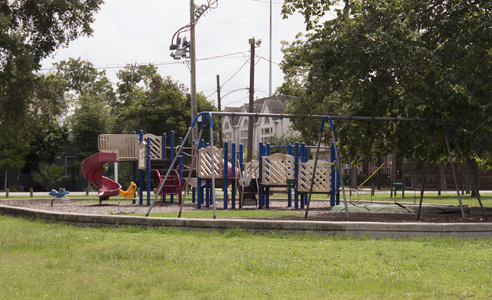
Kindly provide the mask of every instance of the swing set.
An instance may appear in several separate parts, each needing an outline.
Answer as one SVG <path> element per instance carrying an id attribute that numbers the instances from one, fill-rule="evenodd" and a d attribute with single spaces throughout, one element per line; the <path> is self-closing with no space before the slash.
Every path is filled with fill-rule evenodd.
<path id="1" fill-rule="evenodd" d="M 190 126 L 178 149 L 182 149 L 184 143 L 188 138 L 189 134 L 196 125 L 199 118 L 208 117 L 208 122 L 210 133 L 210 147 L 208 151 L 210 158 L 215 158 L 214 153 L 213 140 L 213 127 L 212 116 L 229 116 L 233 117 L 238 116 L 269 117 L 292 118 L 302 118 L 321 119 L 321 124 L 317 146 L 311 173 L 311 177 L 307 203 L 305 214 L 307 220 L 311 198 L 316 181 L 318 158 L 320 149 L 325 121 L 329 120 L 332 142 L 336 145 L 335 129 L 333 123 L 334 119 L 346 120 L 375 121 L 410 122 L 428 122 L 428 119 L 420 118 L 377 117 L 353 116 L 302 115 L 289 114 L 249 113 L 217 112 L 201 112 L 195 117 Z M 453 137 L 456 147 L 462 159 L 465 163 L 465 167 L 473 189 L 482 209 L 484 216 L 488 222 L 488 217 L 478 193 L 478 189 L 471 177 L 462 152 L 458 144 L 454 138 L 454 133 L 449 126 L 449 131 Z M 457 193 L 464 223 L 466 221 L 465 216 L 455 172 L 447 133 L 447 129 L 443 127 L 450 162 L 456 187 Z M 427 159 L 422 186 L 417 220 L 420 219 L 421 208 L 424 195 L 425 181 L 430 161 L 430 157 L 434 135 L 434 131 L 431 136 Z M 216 219 L 215 190 L 215 186 L 216 172 L 211 171 L 210 177 L 212 186 L 211 201 L 213 204 L 213 218 Z M 171 172 L 170 168 L 160 184 L 153 201 L 145 217 L 149 215 Z M 339 180 L 343 197 L 347 221 L 350 219 L 343 180 Z M 333 148 L 338 174 L 342 174 L 337 146 L 331 147 Z M 299 182 L 295 182 L 291 176 L 284 178 L 286 187 L 293 187 Z M 198 141 L 201 141 L 202 132 L 206 123 L 204 120 L 201 125 Z M 217 163 L 214 159 L 210 159 L 210 170 L 215 170 L 215 164 Z M 195 162 L 198 151 L 193 152 L 192 162 Z M 184 199 L 180 204 L 179 218 L 181 216 Z M 179 155 L 176 155 L 171 165 L 175 165 Z M 258 173 L 262 176 L 261 160 Z"/>

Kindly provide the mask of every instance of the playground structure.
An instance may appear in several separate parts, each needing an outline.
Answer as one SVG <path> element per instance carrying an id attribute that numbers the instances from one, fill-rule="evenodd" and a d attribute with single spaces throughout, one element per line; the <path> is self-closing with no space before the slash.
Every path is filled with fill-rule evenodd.
<path id="1" fill-rule="evenodd" d="M 195 143 L 191 154 L 187 154 L 183 151 L 183 147 L 176 147 L 175 133 L 171 132 L 169 140 L 165 132 L 162 137 L 140 132 L 140 136 L 135 134 L 103 134 L 98 137 L 98 147 L 100 152 L 84 160 L 82 164 L 82 172 L 87 180 L 99 188 L 98 195 L 101 201 L 120 194 L 128 199 L 139 200 L 140 205 L 144 205 L 143 192 L 146 185 L 147 205 L 150 205 L 150 199 L 152 191 L 161 198 L 161 205 L 167 201 L 166 196 L 170 196 L 170 203 L 174 205 L 174 196 L 178 196 L 180 205 L 184 188 L 187 183 L 193 187 L 192 203 L 196 203 L 197 210 L 203 206 L 208 207 L 214 204 L 212 196 L 212 177 L 217 188 L 223 189 L 224 197 L 224 209 L 242 207 L 246 200 L 246 206 L 256 206 L 260 209 L 269 208 L 269 196 L 272 188 L 284 188 L 283 192 L 289 195 L 288 207 L 292 207 L 292 190 L 295 196 L 295 209 L 299 208 L 298 199 L 306 193 L 306 180 L 307 147 L 302 143 L 288 146 L 288 151 L 295 154 L 288 156 L 277 154 L 270 155 L 270 146 L 259 143 L 262 150 L 261 162 L 253 161 L 247 165 L 265 166 L 265 171 L 260 174 L 246 176 L 243 170 L 243 144 L 238 147 L 232 142 L 230 154 L 227 142 L 224 149 L 212 148 L 209 144 L 205 145 L 203 140 L 199 143 Z M 133 162 L 133 179 L 135 183 L 139 169 L 139 182 L 147 181 L 147 185 L 141 184 L 138 190 L 139 197 L 135 196 L 136 188 L 133 184 L 125 191 L 121 191 L 121 185 L 112 179 L 102 176 L 104 163 L 113 162 L 123 162 Z M 297 180 L 298 163 L 300 166 L 302 183 L 299 192 L 295 186 L 287 189 L 287 180 Z M 184 155 L 193 156 L 196 151 L 196 164 L 192 167 L 184 165 Z M 151 186 L 150 173 L 156 174 L 159 181 L 160 191 Z M 321 190 L 317 189 L 316 192 L 336 195 L 334 190 Z M 326 178 L 322 179 L 328 183 L 333 176 L 330 172 Z M 290 157 L 287 166 L 283 160 L 277 157 Z M 255 185 L 253 191 L 247 192 L 251 182 Z M 238 182 L 245 177 L 249 177 L 248 184 L 244 181 Z M 304 208 L 305 200 L 300 203 L 300 208 Z M 177 138 L 178 143 L 182 144 L 183 138 Z M 177 164 L 170 164 L 173 159 L 177 159 Z M 284 169 L 289 171 L 288 175 L 283 174 Z M 170 159 L 166 159 L 168 150 Z M 164 174 L 169 171 L 168 178 Z M 256 198 L 259 190 L 259 199 Z M 254 199 L 254 204 L 249 200 Z"/>
<path id="2" fill-rule="evenodd" d="M 337 149 L 332 118 L 328 116 L 308 116 L 322 119 L 316 154 L 313 161 L 307 161 L 307 155 L 301 150 L 298 155 L 297 148 L 294 156 L 269 156 L 269 145 L 263 146 L 260 142 L 260 155 L 258 163 L 252 162 L 243 169 L 242 154 L 242 144 L 237 154 L 232 144 L 231 163 L 228 162 L 229 156 L 227 152 L 228 144 L 223 150 L 213 147 L 212 112 L 202 112 L 195 117 L 185 137 L 179 139 L 176 155 L 174 155 L 174 138 L 171 139 L 171 162 L 165 176 L 159 174 L 160 182 L 153 201 L 150 205 L 150 174 L 152 169 L 151 158 L 154 153 L 162 153 L 165 160 L 165 140 L 164 134 L 161 148 L 158 143 L 152 143 L 149 136 L 145 142 L 141 131 L 140 141 L 125 145 L 122 149 L 111 147 L 99 151 L 106 151 L 117 155 L 116 161 L 119 161 L 120 151 L 130 150 L 134 152 L 130 159 L 134 161 L 134 180 L 136 160 L 140 170 L 147 170 L 147 203 L 150 207 L 146 215 L 148 216 L 158 196 L 161 195 L 161 204 L 164 196 L 170 194 L 172 204 L 174 195 L 181 195 L 182 186 L 174 185 L 177 177 L 169 177 L 171 173 L 177 172 L 179 176 L 179 182 L 182 182 L 184 165 L 183 142 L 187 139 L 198 118 L 204 115 L 209 118 L 210 136 L 210 144 L 204 147 L 201 138 L 203 128 L 206 122 L 202 122 L 199 137 L 199 147 L 192 154 L 192 161 L 185 185 L 185 191 L 191 183 L 193 187 L 193 202 L 195 202 L 195 194 L 198 190 L 197 209 L 205 202 L 206 206 L 213 205 L 213 217 L 216 218 L 215 195 L 216 181 L 223 180 L 221 184 L 224 190 L 224 209 L 228 209 L 228 196 L 227 189 L 230 179 L 233 186 L 231 198 L 232 208 L 235 208 L 235 186 L 237 182 L 240 194 L 239 209 L 244 203 L 245 188 L 257 182 L 258 208 L 269 208 L 269 195 L 272 188 L 282 188 L 287 189 L 289 197 L 289 207 L 291 203 L 291 189 L 295 190 L 297 210 L 297 196 L 301 197 L 301 208 L 306 205 L 306 219 L 308 214 L 310 200 L 313 193 L 331 193 L 330 205 L 339 204 L 340 191 L 342 192 L 348 221 L 349 215 L 343 182 L 339 178 L 341 168 Z M 98 177 L 100 173 L 97 168 L 104 160 L 96 154 L 90 161 L 89 168 L 82 172 L 91 183 L 100 184 L 100 199 L 104 200 L 120 189 L 115 184 L 116 182 Z M 330 163 L 320 162 L 318 168 L 318 157 L 323 129 L 325 120 L 329 120 L 332 137 L 332 158 Z M 427 119 L 360 117 L 353 117 L 335 116 L 334 118 L 354 120 L 385 121 L 402 121 L 423 122 Z M 444 128 L 447 146 L 454 177 L 454 168 L 446 128 Z M 273 114 L 226 113 L 230 115 L 277 116 Z M 197 161 L 196 168 L 197 176 L 194 185 L 190 174 L 196 171 L 194 161 Z M 463 216 L 465 218 L 458 186 L 457 191 Z M 282 117 L 307 117 L 302 115 L 282 115 Z M 485 216 L 487 217 L 478 194 L 476 194 Z M 424 186 L 422 185 L 420 207 L 422 203 Z M 142 204 L 142 198 L 143 186 L 140 190 L 140 204 Z M 136 134 L 127 137 L 136 141 Z M 143 183 L 143 172 L 140 172 L 140 182 Z M 476 184 L 472 181 L 472 188 L 476 191 Z M 429 154 L 432 146 L 432 135 L 429 147 Z M 223 115 L 225 113 L 213 112 L 213 114 Z M 430 163 L 428 155 L 426 169 Z M 458 153 L 463 156 L 457 144 Z M 181 209 L 184 201 L 180 201 Z M 204 198 L 204 188 L 207 192 Z M 104 141 L 100 136 L 99 142 Z M 299 164 L 294 160 L 300 159 Z"/>
<path id="3" fill-rule="evenodd" d="M 100 152 L 82 161 L 81 166 L 81 170 L 83 175 L 88 181 L 94 185 L 99 188 L 98 195 L 100 201 L 109 199 L 110 196 L 114 196 L 118 195 L 121 188 L 120 184 L 106 177 L 102 176 L 103 172 L 103 167 L 106 163 L 111 162 L 117 162 L 117 153 Z"/>
<path id="4" fill-rule="evenodd" d="M 151 134 L 144 134 L 141 130 L 140 135 L 132 134 L 123 134 L 117 135 L 103 134 L 98 137 L 98 148 L 100 152 L 82 161 L 82 172 L 87 180 L 99 188 L 98 195 L 101 201 L 120 194 L 136 203 L 135 188 L 132 184 L 126 192 L 121 191 L 121 185 L 113 180 L 102 176 L 104 163 L 121 161 L 133 162 L 133 182 L 136 182 L 136 171 L 139 170 L 139 204 L 143 206 L 144 175 L 146 174 L 147 205 L 150 205 L 151 185 L 150 173 L 154 172 L 159 180 L 159 188 L 154 189 L 155 197 L 150 210 L 158 197 L 161 196 L 161 206 L 166 200 L 166 196 L 170 196 L 170 203 L 174 204 L 174 196 L 179 196 L 179 204 L 183 203 L 182 196 L 183 186 L 191 185 L 193 194 L 192 203 L 197 203 L 197 208 L 215 206 L 215 187 L 223 188 L 224 200 L 223 209 L 228 209 L 230 204 L 232 209 L 236 209 L 236 196 L 239 196 L 239 208 L 246 206 L 256 206 L 260 209 L 269 208 L 269 196 L 274 189 L 288 194 L 288 207 L 292 206 L 292 191 L 294 195 L 294 209 L 303 208 L 307 203 L 306 195 L 311 182 L 310 175 L 314 172 L 316 188 L 311 192 L 331 194 L 330 201 L 331 206 L 339 203 L 340 181 L 336 170 L 326 162 L 321 163 L 319 168 L 313 168 L 313 161 L 308 161 L 308 148 L 303 143 L 287 146 L 289 154 L 270 154 L 270 145 L 260 143 L 260 156 L 258 161 L 249 162 L 243 172 L 243 145 L 239 145 L 239 152 L 233 142 L 231 146 L 231 154 L 228 153 L 229 146 L 226 142 L 224 149 L 213 147 L 201 140 L 192 147 L 192 162 L 197 162 L 186 169 L 184 162 L 183 140 L 187 137 L 178 139 L 179 146 L 175 148 L 175 138 L 172 132 L 167 146 L 167 134 L 163 133 L 162 137 Z M 167 149 L 170 149 L 170 159 L 167 159 Z M 231 191 L 229 196 L 228 187 Z"/>
<path id="5" fill-rule="evenodd" d="M 220 116 L 240 116 L 263 117 L 310 118 L 322 120 L 321 125 L 318 144 L 312 170 L 317 170 L 312 172 L 312 177 L 308 195 L 307 205 L 305 217 L 307 218 L 311 196 L 316 190 L 316 181 L 319 183 L 317 167 L 319 150 L 321 143 L 323 129 L 325 120 L 329 120 L 330 128 L 332 135 L 332 143 L 336 142 L 333 123 L 333 119 L 372 121 L 415 122 L 428 122 L 428 120 L 423 118 L 378 117 L 350 116 L 335 116 L 331 117 L 326 115 L 294 115 L 261 113 L 249 113 L 217 112 L 202 112 L 197 115 L 189 128 L 185 138 L 186 139 L 197 122 L 197 119 L 202 117 L 204 114 L 209 117 L 209 121 L 211 145 L 213 145 L 213 141 L 212 114 Z M 446 143 L 449 155 L 456 186 L 457 193 L 464 221 L 465 221 L 464 211 L 456 179 L 446 128 L 443 127 L 446 139 Z M 476 185 L 470 177 L 470 173 L 465 165 L 468 176 L 472 182 L 472 187 L 480 204 L 487 221 L 488 218 L 479 196 Z M 335 182 L 339 181 L 344 200 L 345 209 L 347 216 L 347 221 L 349 221 L 349 214 L 343 181 L 335 179 Z M 340 161 L 336 145 L 333 148 L 335 158 L 336 170 L 339 175 L 341 170 L 340 165 Z M 215 194 L 215 172 L 212 172 L 212 191 L 211 196 L 213 201 Z M 430 153 L 432 146 L 433 134 L 431 138 L 424 179 L 430 162 Z M 417 220 L 420 216 L 420 211 L 424 194 L 425 185 L 423 183 L 421 191 L 421 195 L 418 215 Z M 260 209 L 262 206 L 261 201 L 263 197 L 261 187 L 258 192 L 260 196 Z M 286 184 L 289 186 L 296 184 L 296 182 L 289 179 Z M 261 166 L 258 166 L 258 171 L 256 176 L 261 176 Z M 456 143 L 457 150 L 463 158 L 463 155 L 457 143 Z M 146 215 L 148 216 L 155 202 L 156 197 Z M 199 136 L 201 137 L 203 127 L 205 123 L 203 121 Z M 214 204 L 213 217 L 216 218 L 215 205 L 215 201 Z M 248 168 L 255 173 L 254 166 L 252 165 Z M 240 179 L 241 185 L 249 181 Z M 213 147 L 211 147 L 211 158 L 213 155 Z M 268 208 L 268 199 L 266 199 L 267 206 Z M 250 174 L 247 170 L 245 174 Z M 181 209 L 179 215 L 181 217 Z M 305 180 L 309 177 L 304 177 Z"/>
<path id="6" fill-rule="evenodd" d="M 202 180 L 206 180 L 205 187 L 206 193 L 205 198 L 207 207 L 212 204 L 215 219 L 215 194 L 216 180 L 223 180 L 221 184 L 224 190 L 224 209 L 228 209 L 228 195 L 227 191 L 228 181 L 232 179 L 233 185 L 231 198 L 232 208 L 235 208 L 235 182 L 240 183 L 238 190 L 240 194 L 239 209 L 244 203 L 244 193 L 246 187 L 257 181 L 259 202 L 258 209 L 269 208 L 269 199 L 270 189 L 273 187 L 286 189 L 289 197 L 288 206 L 291 206 L 291 190 L 295 189 L 295 208 L 298 208 L 298 196 L 304 191 L 301 201 L 301 208 L 308 203 L 306 196 L 306 185 L 309 181 L 311 186 L 309 193 L 313 192 L 312 187 L 315 181 L 317 186 L 316 192 L 332 194 L 330 203 L 334 203 L 339 196 L 338 183 L 342 181 L 338 179 L 340 169 L 338 164 L 338 170 L 331 169 L 329 173 L 325 164 L 321 164 L 320 172 L 316 167 L 316 163 L 310 163 L 302 165 L 302 185 L 301 193 L 297 190 L 298 174 L 299 167 L 298 162 L 307 163 L 307 153 L 305 145 L 300 151 L 297 142 L 295 148 L 295 156 L 276 155 L 270 156 L 270 146 L 260 143 L 260 156 L 257 168 L 251 172 L 256 163 L 252 162 L 244 168 L 248 170 L 243 174 L 242 165 L 242 151 L 243 147 L 241 144 L 238 155 L 239 173 L 235 170 L 236 158 L 235 143 L 231 144 L 231 163 L 228 162 L 228 146 L 226 142 L 224 150 L 213 147 L 213 131 L 212 114 L 208 112 L 202 112 L 195 117 L 185 137 L 181 139 L 178 154 L 171 163 L 172 167 L 182 154 L 183 141 L 187 139 L 198 118 L 204 115 L 209 117 L 210 136 L 211 140 L 207 148 L 203 147 L 204 142 L 201 138 L 203 128 L 206 122 L 202 122 L 200 131 L 198 148 L 192 155 L 192 162 L 198 161 L 196 166 L 197 174 L 196 183 L 192 184 L 191 177 L 186 181 L 186 185 L 193 184 L 193 191 L 198 190 L 197 208 L 200 208 L 204 198 L 203 193 Z M 170 168 L 162 181 L 146 216 L 148 216 L 157 199 L 157 195 L 161 192 L 170 173 Z M 308 181 L 307 176 L 312 174 L 313 178 Z M 336 146 L 331 148 L 336 149 L 332 152 L 337 156 Z M 288 147 L 291 154 L 293 147 Z M 195 193 L 193 193 L 193 201 L 195 201 Z M 228 174 L 235 174 L 229 178 Z M 208 183 L 212 184 L 211 190 Z M 231 166 L 231 172 L 227 169 Z M 333 125 L 330 123 L 333 132 Z M 194 163 L 191 167 L 193 170 Z M 249 194 L 254 192 L 248 191 Z M 181 215 L 181 207 L 179 216 Z"/>

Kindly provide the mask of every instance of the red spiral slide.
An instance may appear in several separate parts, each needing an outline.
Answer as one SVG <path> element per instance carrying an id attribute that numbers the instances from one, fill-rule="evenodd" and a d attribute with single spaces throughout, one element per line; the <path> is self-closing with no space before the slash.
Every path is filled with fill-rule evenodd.
<path id="1" fill-rule="evenodd" d="M 117 154 L 115 153 L 100 152 L 96 154 L 85 159 L 81 164 L 81 170 L 83 175 L 88 181 L 94 185 L 99 188 L 98 195 L 101 200 L 105 200 L 112 196 L 119 195 L 119 191 L 121 188 L 120 184 L 106 177 L 102 176 L 103 172 L 103 167 L 106 163 L 111 162 L 117 162 Z"/>

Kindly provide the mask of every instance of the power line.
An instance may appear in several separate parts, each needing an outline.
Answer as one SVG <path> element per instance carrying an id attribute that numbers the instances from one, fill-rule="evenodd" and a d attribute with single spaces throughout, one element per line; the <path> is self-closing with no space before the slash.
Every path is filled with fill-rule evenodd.
<path id="1" fill-rule="evenodd" d="M 197 59 L 197 61 L 203 61 L 215 59 L 221 59 L 240 54 L 243 55 L 239 57 L 246 57 L 245 52 L 237 52 L 233 53 L 227 54 Z M 122 69 L 128 66 L 130 64 L 125 64 L 103 65 L 98 66 L 94 66 L 92 67 L 99 70 L 102 69 Z M 169 65 L 183 64 L 183 62 L 181 61 L 170 61 L 168 62 L 151 62 L 139 64 L 140 65 L 145 65 L 152 64 L 156 66 Z M 49 71 L 53 70 L 54 66 L 50 68 L 45 68 L 39 69 L 42 71 Z"/>

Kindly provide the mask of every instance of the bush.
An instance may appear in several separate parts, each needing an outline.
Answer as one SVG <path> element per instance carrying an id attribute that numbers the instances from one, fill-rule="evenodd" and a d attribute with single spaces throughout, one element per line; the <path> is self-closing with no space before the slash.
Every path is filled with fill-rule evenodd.
<path id="1" fill-rule="evenodd" d="M 21 185 L 12 185 L 14 186 L 10 186 L 9 189 L 10 192 L 24 192 L 24 187 Z"/>

